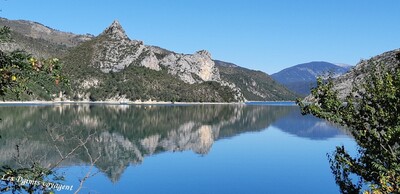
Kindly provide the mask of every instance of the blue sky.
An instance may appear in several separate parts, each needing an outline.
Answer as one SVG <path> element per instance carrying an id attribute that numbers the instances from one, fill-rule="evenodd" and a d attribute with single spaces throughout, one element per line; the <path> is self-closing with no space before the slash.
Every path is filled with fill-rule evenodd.
<path id="1" fill-rule="evenodd" d="M 204 49 L 211 52 L 213 58 L 235 63 L 241 66 L 262 71 L 271 74 L 290 66 L 311 61 L 326 61 L 336 63 L 344 63 L 354 65 L 361 59 L 366 59 L 386 51 L 400 48 L 400 0 L 301 0 L 164 0 L 37 0 L 33 1 L 23 0 L 0 0 L 0 16 L 10 19 L 22 19 L 35 21 L 59 30 L 82 34 L 87 33 L 98 35 L 115 19 L 119 20 L 131 39 L 143 40 L 145 44 L 156 45 L 180 53 L 190 53 Z"/>

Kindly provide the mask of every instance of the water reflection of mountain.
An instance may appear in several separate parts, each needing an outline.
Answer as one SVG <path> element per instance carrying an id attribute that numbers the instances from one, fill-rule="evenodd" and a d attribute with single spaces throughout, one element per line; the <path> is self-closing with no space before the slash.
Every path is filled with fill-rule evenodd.
<path id="1" fill-rule="evenodd" d="M 280 118 L 275 122 L 272 125 L 287 133 L 300 137 L 315 140 L 323 140 L 334 137 L 344 135 L 344 131 L 338 130 L 338 128 L 327 122 L 323 120 L 310 115 L 304 115 L 306 116 L 301 115 L 298 107 L 293 107 L 290 113 Z"/>
<path id="2" fill-rule="evenodd" d="M 220 105 L 172 106 L 133 106 L 89 105 L 63 105 L 65 106 L 13 107 L 0 107 L 0 116 L 3 120 L 0 124 L 0 134 L 4 137 L 0 139 L 0 160 L 2 164 L 16 165 L 14 157 L 18 155 L 19 161 L 38 161 L 45 166 L 56 163 L 60 157 L 55 146 L 56 144 L 61 152 L 66 153 L 73 149 L 78 143 L 76 136 L 85 138 L 92 134 L 87 144 L 89 150 L 93 157 L 101 154 L 100 160 L 96 163 L 96 167 L 105 173 L 113 181 L 117 181 L 128 165 L 141 163 L 146 156 L 168 151 L 177 151 L 192 150 L 199 154 L 207 154 L 215 140 L 223 138 L 229 138 L 242 133 L 252 131 L 261 131 L 291 111 L 290 107 L 268 106 Z M 89 159 L 81 149 L 61 165 L 75 165 L 88 164 Z M 18 144 L 18 154 L 15 148 Z"/>

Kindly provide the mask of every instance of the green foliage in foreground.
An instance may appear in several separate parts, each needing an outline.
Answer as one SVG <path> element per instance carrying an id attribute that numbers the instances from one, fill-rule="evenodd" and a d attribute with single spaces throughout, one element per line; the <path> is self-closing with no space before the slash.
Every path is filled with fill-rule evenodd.
<path id="1" fill-rule="evenodd" d="M 52 100 L 61 91 L 68 91 L 68 79 L 61 74 L 62 65 L 57 58 L 43 59 L 38 59 L 23 51 L 17 50 L 12 52 L 6 52 L 0 51 L 0 94 L 1 100 L 36 100 L 34 99 Z M 9 28 L 5 27 L 0 29 L 0 41 L 9 41 Z"/>
<path id="2" fill-rule="evenodd" d="M 37 193 L 50 194 L 59 189 L 59 181 L 62 181 L 64 178 L 55 174 L 55 171 L 52 171 L 46 168 L 41 167 L 34 164 L 28 168 L 12 168 L 5 166 L 0 167 L 0 173 L 1 177 L 0 186 L 0 192 L 25 193 Z"/>
<path id="3" fill-rule="evenodd" d="M 57 58 L 49 59 L 43 59 L 39 60 L 22 51 L 16 51 L 9 53 L 0 52 L 0 72 L 2 76 L 1 81 L 1 94 L 2 100 L 10 100 L 14 101 L 19 100 L 33 100 L 37 99 L 44 100 L 51 100 L 58 96 L 59 91 L 68 91 L 69 86 L 68 79 L 60 74 L 62 66 Z"/>
<path id="4" fill-rule="evenodd" d="M 52 95 L 68 85 L 67 79 L 60 74 L 61 68 L 61 64 L 57 58 L 49 59 L 43 59 L 39 60 L 32 57 L 24 51 L 15 51 L 8 53 L 0 51 L 0 97 L 9 100 L 21 100 L 29 96 L 38 97 L 46 99 L 51 99 Z M 50 185 L 63 178 L 55 175 L 53 171 L 39 166 L 34 163 L 30 167 L 24 168 L 12 168 L 8 166 L 0 166 L 0 192 L 5 192 L 10 191 L 13 193 L 52 193 L 54 189 Z M 10 35 L 10 31 L 8 27 L 0 28 L 0 42 L 9 41 Z M 19 149 L 17 144 L 16 147 L 17 154 L 16 161 L 19 155 Z M 27 183 L 22 179 L 28 179 L 33 182 Z M 49 181 L 48 177 L 54 177 Z"/>
<path id="5" fill-rule="evenodd" d="M 328 157 L 331 164 L 331 168 L 337 183 L 340 187 L 342 193 L 359 193 L 362 189 L 363 185 L 368 184 L 370 188 L 364 193 L 400 193 L 400 95 L 400 64 L 397 64 L 397 68 L 392 71 L 378 71 L 380 65 L 370 61 L 372 68 L 362 85 L 354 85 L 352 93 L 348 95 L 344 101 L 338 98 L 337 92 L 333 88 L 333 82 L 324 83 L 322 79 L 318 79 L 318 86 L 312 90 L 312 96 L 316 99 L 316 103 L 306 104 L 298 100 L 300 106 L 303 114 L 312 114 L 318 117 L 340 124 L 349 128 L 355 140 L 359 146 L 359 157 L 354 157 L 350 156 L 344 147 L 337 147 L 335 152 Z M 358 181 L 354 180 L 354 175 L 358 177 Z M 400 54 L 397 54 L 397 58 L 400 59 Z"/>
<path id="6" fill-rule="evenodd" d="M 11 33 L 11 31 L 9 27 L 5 26 L 4 25 L 1 29 L 0 27 L 0 42 L 5 42 L 10 41 Z"/>

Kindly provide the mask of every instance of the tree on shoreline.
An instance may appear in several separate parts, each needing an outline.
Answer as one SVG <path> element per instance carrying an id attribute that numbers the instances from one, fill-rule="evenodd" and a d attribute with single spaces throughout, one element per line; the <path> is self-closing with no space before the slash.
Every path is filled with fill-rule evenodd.
<path id="1" fill-rule="evenodd" d="M 56 94 L 64 88 L 69 87 L 69 80 L 61 74 L 61 63 L 57 58 L 43 59 L 36 59 L 29 54 L 23 51 L 4 52 L 0 50 L 0 97 L 4 100 L 6 96 L 8 99 L 19 100 L 25 96 L 33 95 L 32 90 L 39 91 L 44 91 L 38 94 L 42 97 L 54 98 L 50 94 Z M 55 149 L 59 152 L 60 160 L 48 167 L 41 167 L 37 161 L 20 161 L 20 145 L 15 145 L 15 154 L 14 158 L 20 167 L 11 167 L 0 163 L 0 192 L 23 193 L 54 193 L 55 190 L 59 190 L 59 187 L 64 179 L 64 177 L 57 174 L 55 170 L 59 165 L 63 161 L 73 154 L 77 149 L 85 149 L 91 163 L 90 169 L 85 176 L 80 180 L 80 184 L 75 192 L 78 193 L 86 179 L 93 175 L 92 168 L 102 154 L 99 153 L 97 158 L 93 158 L 87 149 L 86 144 L 93 134 L 86 135 L 86 139 L 76 134 L 69 139 L 77 143 L 70 151 L 65 153 L 60 151 L 58 147 L 60 136 L 54 129 L 47 127 L 45 133 L 53 140 Z M 0 43 L 10 41 L 10 28 L 3 26 L 0 30 Z M 30 180 L 25 184 L 24 180 Z"/>
<path id="2" fill-rule="evenodd" d="M 331 80 L 326 83 L 319 77 L 317 87 L 312 90 L 312 95 L 316 101 L 312 103 L 305 103 L 297 99 L 297 103 L 301 108 L 303 114 L 311 114 L 349 128 L 358 146 L 359 157 L 352 157 L 343 146 L 337 147 L 334 153 L 328 157 L 336 181 L 342 193 L 360 193 L 364 186 L 368 185 L 370 188 L 363 193 L 400 193 L 400 117 L 399 113 L 400 109 L 400 53 L 396 53 L 396 57 L 398 61 L 394 70 L 382 71 L 378 71 L 379 67 L 383 70 L 382 65 L 369 60 L 371 68 L 362 85 L 353 85 L 353 91 L 343 100 L 338 98 L 338 92 L 334 90 L 334 84 Z M 353 178 L 358 176 L 358 181 Z"/>
<path id="3" fill-rule="evenodd" d="M 69 80 L 62 72 L 62 68 L 63 66 L 59 59 L 55 58 L 43 59 L 39 59 L 22 50 L 16 50 L 9 52 L 7 52 L 0 50 L 0 96 L 4 102 L 4 100 L 27 100 L 38 99 L 51 100 L 58 96 L 61 91 L 69 92 Z M 0 28 L 0 43 L 5 43 L 12 42 L 10 27 L 5 26 Z"/>

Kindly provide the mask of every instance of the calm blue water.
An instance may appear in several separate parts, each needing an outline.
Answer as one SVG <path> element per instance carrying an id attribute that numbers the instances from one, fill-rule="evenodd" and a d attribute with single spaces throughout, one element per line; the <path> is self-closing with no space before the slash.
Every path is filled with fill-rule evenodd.
<path id="1" fill-rule="evenodd" d="M 140 106 L 68 105 L 56 107 L 51 106 L 41 107 L 0 107 L 0 116 L 5 122 L 0 128 L 2 136 L 0 152 L 3 163 L 13 164 L 13 160 L 6 157 L 8 153 L 12 153 L 13 145 L 20 142 L 22 161 L 30 154 L 37 156 L 47 154 L 47 160 L 42 164 L 50 164 L 57 161 L 57 154 L 49 140 L 43 132 L 43 128 L 52 128 L 59 135 L 87 134 L 89 130 L 92 135 L 86 146 L 94 158 L 99 156 L 99 160 L 95 163 L 91 172 L 96 173 L 84 182 L 81 193 L 245 193 L 339 193 L 330 170 L 326 154 L 333 152 L 336 146 L 343 145 L 354 153 L 356 144 L 344 131 L 312 116 L 301 116 L 297 106 L 288 105 L 251 103 L 247 105 Z M 90 162 L 83 149 L 59 166 L 57 171 L 65 174 L 66 180 L 64 184 L 78 187 L 80 179 L 85 176 L 90 169 Z M 74 142 L 63 139 L 59 144 L 61 152 L 66 153 L 73 147 Z M 11 127 L 21 132 L 10 132 Z M 65 191 L 59 193 L 72 193 Z"/>

